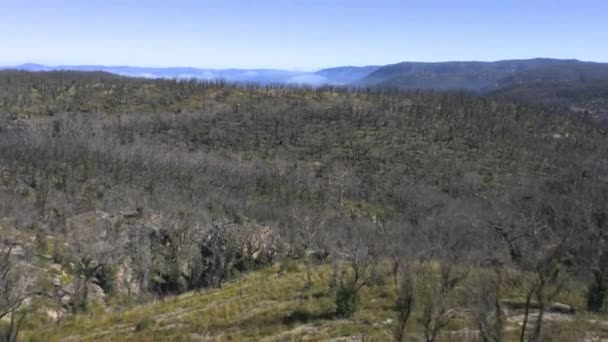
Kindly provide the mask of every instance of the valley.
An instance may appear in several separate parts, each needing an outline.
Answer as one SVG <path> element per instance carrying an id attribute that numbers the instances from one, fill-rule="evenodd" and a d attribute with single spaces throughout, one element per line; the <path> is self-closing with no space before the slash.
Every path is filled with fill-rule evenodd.
<path id="1" fill-rule="evenodd" d="M 508 94 L 375 87 L 359 88 L 243 84 L 213 81 L 130 78 L 102 72 L 60 71 L 39 72 L 1 71 L 0 76 L 0 281 L 0 329 L 7 337 L 20 335 L 24 340 L 303 340 L 531 340 L 596 340 L 608 337 L 606 310 L 608 188 L 606 131 L 602 118 L 577 111 L 588 95 L 563 96 L 564 105 L 525 100 L 515 89 Z M 582 83 L 579 93 L 605 96 Z"/>

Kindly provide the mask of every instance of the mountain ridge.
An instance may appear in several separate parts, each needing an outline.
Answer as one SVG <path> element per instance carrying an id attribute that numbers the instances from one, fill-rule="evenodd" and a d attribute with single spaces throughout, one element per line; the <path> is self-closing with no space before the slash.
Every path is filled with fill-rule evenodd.
<path id="1" fill-rule="evenodd" d="M 490 91 L 509 84 L 509 78 L 516 74 L 521 79 L 527 79 L 527 73 L 535 72 L 549 68 L 553 75 L 563 75 L 562 80 L 575 80 L 579 77 L 579 73 L 592 74 L 599 70 L 602 78 L 608 78 L 608 63 L 585 62 L 571 59 L 533 58 L 535 59 L 502 60 L 493 62 L 469 61 L 457 61 L 432 63 L 420 62 L 402 62 L 384 66 L 371 73 L 361 80 L 361 84 L 368 86 L 408 89 L 420 88 L 427 89 L 464 89 L 476 91 Z M 578 70 L 582 67 L 589 69 L 584 71 Z"/>
<path id="2" fill-rule="evenodd" d="M 216 69 L 212 68 L 178 67 L 146 67 L 122 65 L 111 66 L 101 65 L 64 65 L 50 66 L 34 63 L 25 63 L 14 66 L 8 66 L 0 67 L 0 70 L 19 70 L 36 72 L 45 71 L 100 71 L 128 77 L 161 78 L 193 79 L 208 80 L 225 80 L 229 82 L 270 84 L 274 83 L 297 84 L 306 84 L 316 86 L 327 84 L 332 85 L 347 85 L 364 77 L 370 72 L 380 67 L 378 66 L 350 66 L 322 69 L 315 71 L 301 71 L 264 68 L 243 69 L 237 68 Z"/>
<path id="3" fill-rule="evenodd" d="M 67 65 L 49 66 L 32 63 L 27 63 L 11 67 L 0 67 L 0 69 L 13 69 L 29 71 L 54 71 L 63 70 L 86 71 L 102 71 L 129 77 L 217 80 L 239 83 L 282 84 L 301 84 L 313 86 L 332 85 L 337 86 L 412 89 L 434 89 L 441 90 L 462 89 L 477 92 L 490 92 L 520 84 L 543 81 L 580 82 L 597 79 L 608 80 L 608 63 L 582 61 L 573 59 L 533 58 L 492 61 L 401 62 L 387 65 L 343 66 L 322 69 L 314 71 L 298 71 L 267 68 L 247 69 L 231 68 L 223 69 L 184 67 L 156 67 L 85 65 Z"/>

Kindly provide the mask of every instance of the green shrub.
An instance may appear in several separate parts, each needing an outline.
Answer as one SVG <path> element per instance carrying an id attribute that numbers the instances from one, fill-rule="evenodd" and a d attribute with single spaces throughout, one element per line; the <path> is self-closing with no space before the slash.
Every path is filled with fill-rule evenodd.
<path id="1" fill-rule="evenodd" d="M 155 325 L 156 323 L 153 319 L 146 317 L 137 323 L 135 327 L 135 331 L 137 332 L 145 330 Z"/>
<path id="2" fill-rule="evenodd" d="M 280 267 L 280 272 L 291 273 L 299 272 L 298 261 L 291 258 L 286 258 L 281 262 Z"/>
<path id="3" fill-rule="evenodd" d="M 116 270 L 109 266 L 105 265 L 101 267 L 96 276 L 96 283 L 103 289 L 106 294 L 111 294 L 115 292 L 116 286 Z"/>
<path id="4" fill-rule="evenodd" d="M 595 281 L 589 288 L 587 292 L 587 309 L 592 312 L 603 312 L 608 311 L 607 305 L 606 301 L 608 293 L 608 285 L 604 282 L 599 282 Z"/>
<path id="5" fill-rule="evenodd" d="M 353 287 L 347 286 L 341 283 L 336 292 L 336 314 L 340 317 L 347 318 L 353 315 L 357 310 L 359 302 L 358 293 Z"/>

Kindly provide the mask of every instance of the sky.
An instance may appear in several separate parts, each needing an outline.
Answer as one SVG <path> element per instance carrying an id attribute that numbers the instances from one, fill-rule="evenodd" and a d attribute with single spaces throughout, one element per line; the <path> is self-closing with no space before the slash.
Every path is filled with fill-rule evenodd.
<path id="1" fill-rule="evenodd" d="M 538 57 L 571 58 L 590 61 L 608 62 L 608 0 L 353 0 L 198 0 L 0 0 L 0 65 L 15 65 L 28 62 L 52 65 L 123 65 L 156 67 L 183 66 L 206 68 L 271 68 L 307 70 L 346 65 L 380 65 L 406 61 L 494 60 Z"/>

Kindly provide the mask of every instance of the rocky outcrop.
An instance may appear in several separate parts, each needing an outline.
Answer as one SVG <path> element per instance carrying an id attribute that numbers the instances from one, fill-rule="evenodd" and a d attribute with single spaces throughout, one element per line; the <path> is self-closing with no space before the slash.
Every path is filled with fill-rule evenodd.
<path id="1" fill-rule="evenodd" d="M 547 311 L 551 313 L 571 314 L 575 314 L 577 310 L 573 307 L 569 305 L 561 303 L 554 303 L 549 306 L 549 307 Z"/>

